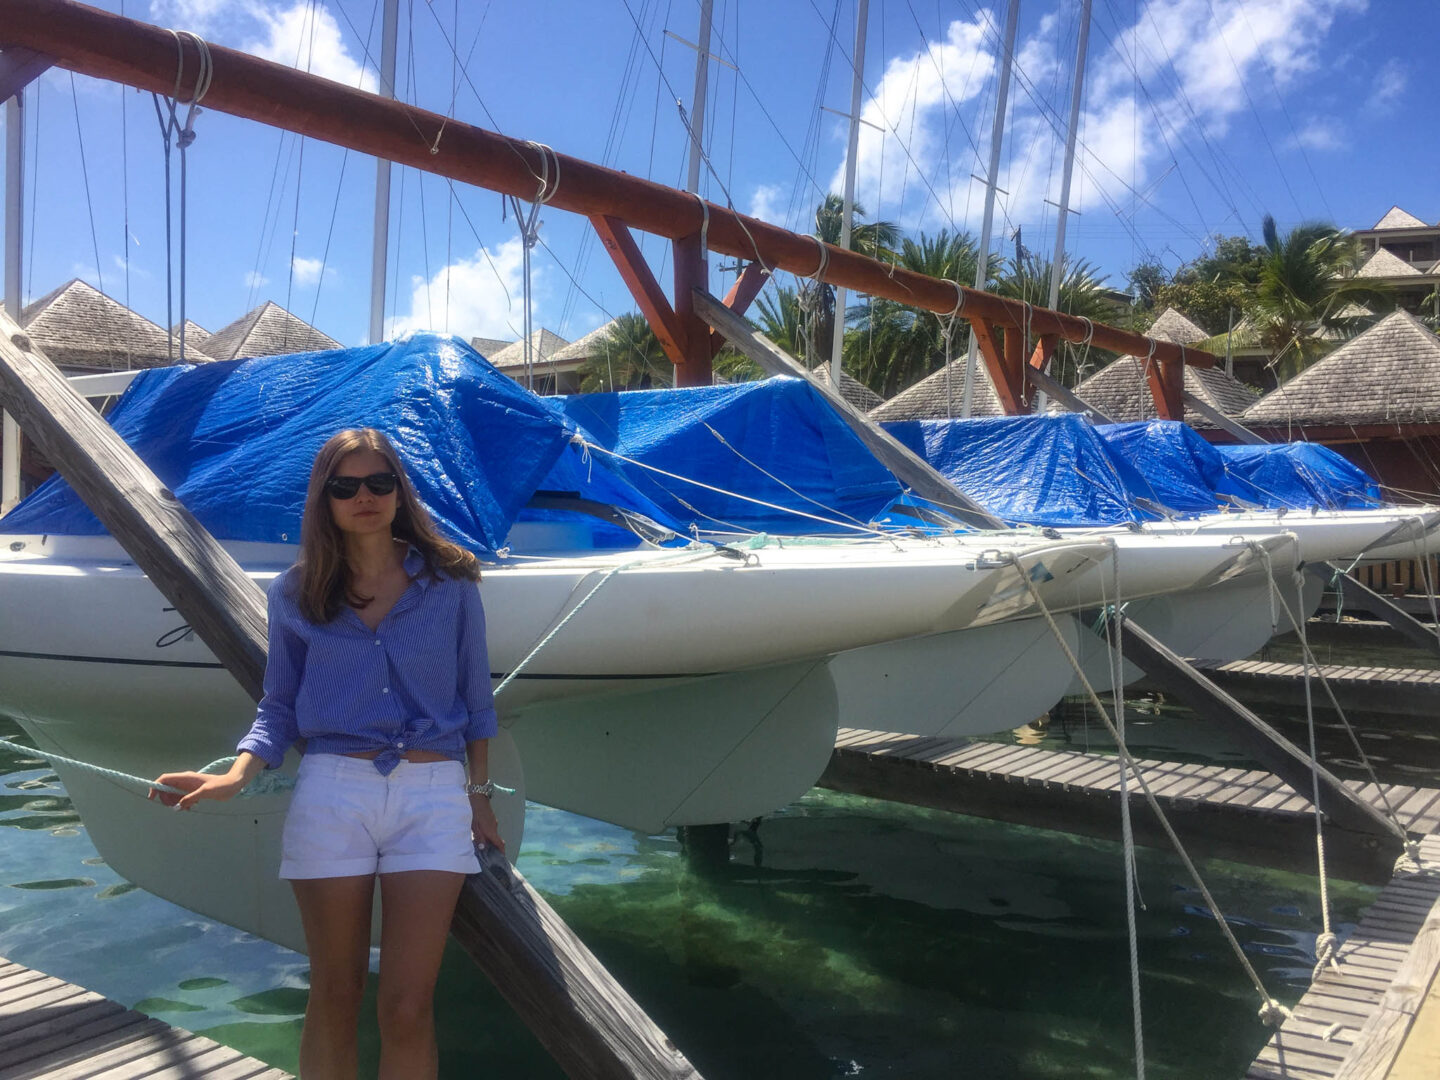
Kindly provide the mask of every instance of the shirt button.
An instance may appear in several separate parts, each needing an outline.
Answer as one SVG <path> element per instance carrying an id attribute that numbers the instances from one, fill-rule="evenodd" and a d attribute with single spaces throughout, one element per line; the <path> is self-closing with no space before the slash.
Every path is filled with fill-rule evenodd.
<path id="1" fill-rule="evenodd" d="M 380 639 L 376 638 L 374 641 L 375 647 L 380 647 L 382 643 Z"/>
<path id="2" fill-rule="evenodd" d="M 389 689 L 388 687 L 384 687 L 383 689 L 382 687 L 382 694 L 387 694 L 389 693 Z"/>
<path id="3" fill-rule="evenodd" d="M 398 749 L 404 749 L 406 744 L 402 741 L 397 741 L 396 745 Z"/>

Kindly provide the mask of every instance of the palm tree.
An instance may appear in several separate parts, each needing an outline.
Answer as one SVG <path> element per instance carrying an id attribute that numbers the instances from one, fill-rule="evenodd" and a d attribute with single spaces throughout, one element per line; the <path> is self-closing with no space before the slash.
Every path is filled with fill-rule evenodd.
<path id="1" fill-rule="evenodd" d="M 1352 303 L 1378 309 L 1393 305 L 1390 289 L 1376 282 L 1354 276 L 1364 257 L 1359 240 L 1328 223 L 1316 221 L 1301 223 L 1281 238 L 1272 215 L 1266 215 L 1262 225 L 1264 249 L 1250 314 L 1260 339 L 1283 377 L 1297 373 L 1328 350 L 1335 340 L 1353 333 L 1354 321 L 1346 312 Z"/>
<path id="2" fill-rule="evenodd" d="M 930 312 L 885 299 L 871 298 L 867 303 L 852 306 L 846 314 L 853 327 L 846 335 L 844 347 L 845 365 L 851 375 L 885 398 L 891 396 L 943 365 L 946 357 L 945 321 Z M 898 253 L 897 265 L 909 270 L 964 283 L 974 281 L 979 249 L 971 233 L 944 230 L 932 236 L 922 233 L 917 239 L 905 238 Z M 952 357 L 965 346 L 966 322 L 957 319 L 951 328 L 950 350 Z"/>
<path id="3" fill-rule="evenodd" d="M 581 393 L 645 388 L 655 385 L 672 385 L 674 380 L 673 367 L 648 321 L 639 313 L 629 313 L 616 318 L 599 343 L 599 351 L 579 368 Z"/>
<path id="4" fill-rule="evenodd" d="M 802 282 L 798 299 L 807 316 L 802 325 L 804 332 L 804 352 L 796 352 L 809 365 L 828 362 L 831 354 L 836 317 L 834 288 L 825 283 L 811 279 Z M 852 224 L 849 250 L 879 259 L 893 258 L 893 250 L 900 238 L 900 228 L 892 222 L 878 221 Z M 843 198 L 831 192 L 816 209 L 814 235 L 823 242 L 836 245 L 840 243 L 843 224 Z M 864 207 L 856 202 L 853 207 L 853 217 L 860 218 L 866 215 Z"/>

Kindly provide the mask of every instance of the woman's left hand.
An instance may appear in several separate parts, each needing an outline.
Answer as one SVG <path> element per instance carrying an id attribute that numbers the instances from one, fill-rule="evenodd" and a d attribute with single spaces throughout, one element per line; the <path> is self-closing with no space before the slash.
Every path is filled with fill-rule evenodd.
<path id="1" fill-rule="evenodd" d="M 501 836 L 490 798 L 480 794 L 469 796 L 472 810 L 472 837 L 476 843 L 492 846 L 504 854 L 505 845 Z"/>

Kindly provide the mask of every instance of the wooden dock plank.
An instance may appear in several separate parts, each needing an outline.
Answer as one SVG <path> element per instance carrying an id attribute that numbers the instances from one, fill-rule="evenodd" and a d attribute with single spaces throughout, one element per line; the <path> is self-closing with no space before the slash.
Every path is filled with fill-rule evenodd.
<path id="1" fill-rule="evenodd" d="M 293 1080 L 286 1073 L 230 1047 L 138 1013 L 89 990 L 5 960 L 0 963 L 0 980 L 12 988 L 0 1008 L 0 1080 L 131 1080 L 138 1077 L 157 1080 Z"/>

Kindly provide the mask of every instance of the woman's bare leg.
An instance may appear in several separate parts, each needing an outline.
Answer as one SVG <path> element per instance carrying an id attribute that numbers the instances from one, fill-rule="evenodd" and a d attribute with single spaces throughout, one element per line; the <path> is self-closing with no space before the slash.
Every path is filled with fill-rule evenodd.
<path id="1" fill-rule="evenodd" d="M 310 960 L 310 989 L 300 1046 L 300 1075 L 306 1080 L 356 1080 L 358 1019 L 368 966 L 374 875 L 298 880 L 291 882 L 300 909 Z"/>
<path id="2" fill-rule="evenodd" d="M 380 972 L 377 1005 L 381 1042 L 380 1080 L 434 1080 L 439 1072 L 433 1013 L 433 994 L 443 951 L 464 877 L 461 873 L 425 870 L 381 874 L 382 920 Z"/>

